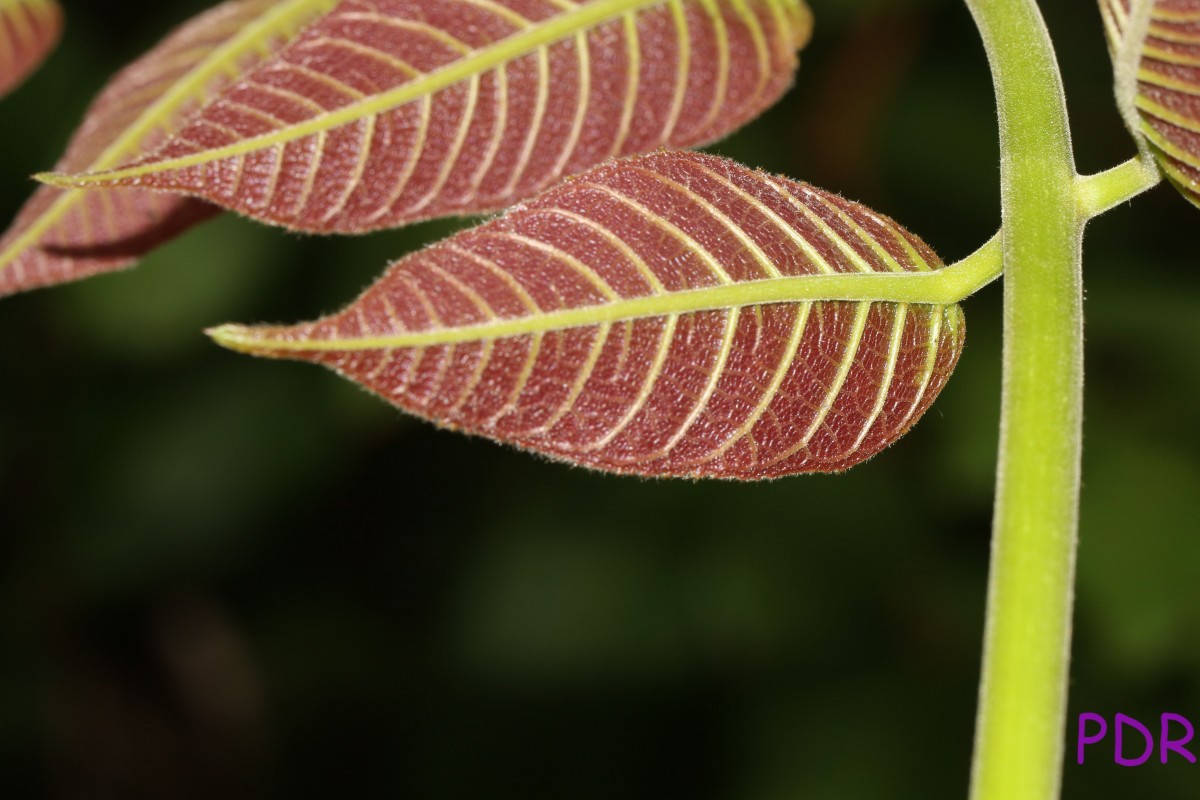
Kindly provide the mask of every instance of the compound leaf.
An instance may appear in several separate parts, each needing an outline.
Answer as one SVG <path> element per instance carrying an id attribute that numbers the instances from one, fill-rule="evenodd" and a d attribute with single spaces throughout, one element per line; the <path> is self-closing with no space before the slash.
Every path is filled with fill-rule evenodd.
<path id="1" fill-rule="evenodd" d="M 437 216 L 495 211 L 613 156 L 707 143 L 734 130 L 771 105 L 791 83 L 798 49 L 810 37 L 811 15 L 803 0 L 346 0 L 211 100 L 174 137 L 125 166 L 88 175 L 39 176 L 56 184 L 137 186 L 193 194 L 265 222 L 312 232 L 364 232 Z"/>
<path id="2" fill-rule="evenodd" d="M 61 35 L 63 20 L 61 8 L 55 0 L 0 0 L 0 96 L 5 95 L 22 82 L 45 58 L 57 43 Z"/>
<path id="3" fill-rule="evenodd" d="M 220 344 L 248 353 L 322 363 L 409 412 L 436 422 L 600 470 L 644 475 L 757 479 L 801 472 L 843 470 L 871 456 L 903 434 L 933 402 L 957 361 L 966 331 L 959 306 L 884 302 L 788 301 L 785 285 L 799 276 L 930 271 L 943 265 L 926 245 L 884 216 L 807 185 L 756 172 L 724 159 L 698 153 L 662 152 L 600 166 L 497 218 L 404 258 L 344 311 L 314 322 L 290 327 L 224 326 L 209 332 Z"/>
<path id="4" fill-rule="evenodd" d="M 1200 206 L 1200 0 L 1153 0 L 1147 34 L 1140 49 L 1129 54 L 1139 61 L 1130 67 L 1136 70 L 1136 92 L 1133 102 L 1139 117 L 1137 133 L 1146 140 L 1164 173 L 1194 205 Z M 1132 6 L 1130 0 L 1100 0 L 1111 52 L 1118 56 L 1123 38 L 1129 29 Z"/>
<path id="5" fill-rule="evenodd" d="M 229 75 L 256 63 L 312 18 L 331 7 L 336 0 L 240 0 L 224 3 L 191 20 L 115 77 L 92 104 L 57 168 L 64 171 L 97 170 L 116 166 L 166 140 L 194 108 L 232 80 Z M 136 189 L 85 191 L 43 187 L 36 192 L 0 240 L 0 296 L 40 286 L 73 280 L 127 266 L 156 246 L 218 210 L 197 200 Z"/>

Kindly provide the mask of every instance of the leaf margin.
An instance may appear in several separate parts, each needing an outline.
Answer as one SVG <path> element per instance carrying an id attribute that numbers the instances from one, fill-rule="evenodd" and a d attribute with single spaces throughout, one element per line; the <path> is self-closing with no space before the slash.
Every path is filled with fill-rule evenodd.
<path id="1" fill-rule="evenodd" d="M 341 0 L 282 0 L 274 3 L 259 23 L 246 26 L 237 36 L 223 44 L 187 71 L 183 79 L 171 85 L 179 91 L 168 91 L 146 107 L 138 116 L 136 122 L 107 144 L 92 161 L 93 166 L 120 164 L 144 138 L 153 134 L 158 126 L 195 99 L 195 92 L 202 91 L 207 82 L 217 78 L 239 59 L 261 47 L 262 42 L 279 30 L 295 23 L 299 19 L 336 5 Z M 85 197 L 88 188 L 55 186 L 64 192 L 0 250 L 0 286 L 4 285 L 6 274 L 30 248 L 37 247 L 43 236 L 54 229 Z M 164 42 L 202 16 L 232 3 L 226 1 L 184 21 L 161 39 L 158 45 L 140 56 L 112 77 L 84 112 L 84 122 L 108 90 L 129 70 L 137 68 Z M 15 293 L 41 284 L 26 285 L 22 280 L 14 287 L 4 287 L 0 295 Z M 66 154 L 82 139 L 82 125 L 67 144 Z M 20 216 L 1 236 L 2 242 L 20 221 Z M 36 192 L 26 203 L 34 202 Z"/>
<path id="2" fill-rule="evenodd" d="M 98 172 L 73 173 L 41 172 L 32 176 L 39 182 L 61 188 L 82 188 L 108 186 L 174 170 L 215 163 L 224 159 L 250 154 L 333 130 L 371 116 L 386 112 L 448 88 L 456 83 L 601 25 L 657 6 L 670 5 L 676 14 L 683 0 L 594 0 L 582 3 L 556 1 L 570 10 L 530 29 L 505 38 L 478 50 L 466 59 L 365 100 L 348 104 L 331 112 L 226 146 L 202 150 L 182 157 Z M 796 48 L 806 44 L 812 32 L 812 12 L 805 0 L 759 0 L 769 6 L 777 17 L 783 14 L 785 4 L 793 6 L 803 24 L 796 29 L 803 32 Z M 731 0 L 736 6 L 743 7 L 745 0 Z M 706 7 L 716 0 L 697 0 Z"/>
<path id="3" fill-rule="evenodd" d="M 1151 119 L 1200 135 L 1200 117 L 1186 117 L 1150 99 L 1141 91 L 1140 82 L 1146 82 L 1165 90 L 1192 95 L 1200 95 L 1200 81 L 1194 83 L 1171 77 L 1144 67 L 1147 57 L 1166 64 L 1176 64 L 1200 68 L 1200 37 L 1190 38 L 1182 43 L 1193 45 L 1195 55 L 1179 55 L 1148 44 L 1150 38 L 1157 38 L 1168 41 L 1172 35 L 1164 23 L 1200 24 L 1200 10 L 1177 11 L 1161 8 L 1166 2 L 1161 0 L 1099 0 L 1102 19 L 1114 69 L 1115 94 L 1121 115 L 1137 144 L 1141 156 L 1166 177 L 1186 200 L 1200 208 L 1200 178 L 1185 173 L 1180 167 L 1185 166 L 1200 175 L 1200 150 L 1193 152 L 1179 146 L 1156 128 Z"/>
<path id="4" fill-rule="evenodd" d="M 4 61 L 12 68 L 12 72 L 0 72 L 0 98 L 5 97 L 24 83 L 42 64 L 55 48 L 62 36 L 65 18 L 64 12 L 58 0 L 0 0 L 0 53 L 5 55 Z M 23 34 L 31 38 L 38 32 L 31 29 L 36 22 L 46 26 L 41 39 L 32 39 L 32 46 L 23 63 L 17 60 L 16 42 L 4 36 L 4 32 L 11 27 L 19 38 Z M 23 11 L 23 17 L 18 22 L 17 11 Z M 7 19 L 11 26 L 4 24 Z"/>
<path id="5" fill-rule="evenodd" d="M 527 307 L 524 312 L 498 319 L 490 311 L 486 315 L 494 318 L 477 324 L 461 324 L 449 327 L 441 326 L 439 313 L 427 312 L 428 328 L 415 328 L 409 333 L 374 337 L 349 335 L 343 324 L 355 328 L 354 319 L 358 319 L 362 332 L 371 328 L 362 314 L 361 303 L 368 302 L 378 310 L 380 302 L 395 324 L 404 327 L 395 317 L 385 289 L 371 301 L 367 298 L 385 283 L 386 277 L 378 281 L 357 299 L 340 311 L 314 322 L 290 326 L 260 326 L 224 325 L 209 329 L 206 333 L 218 344 L 236 351 L 269 358 L 292 358 L 320 363 L 405 410 L 439 426 L 483 436 L 558 460 L 601 471 L 664 477 L 712 477 L 744 480 L 779 476 L 795 472 L 840 471 L 868 458 L 901 436 L 921 417 L 929 405 L 922 398 L 927 383 L 932 380 L 928 402 L 932 402 L 951 371 L 961 351 L 965 320 L 962 309 L 957 301 L 1000 273 L 1000 243 L 998 235 L 984 245 L 977 253 L 952 266 L 933 270 L 911 243 L 902 246 L 913 255 L 904 257 L 911 266 L 903 267 L 882 250 L 872 260 L 880 266 L 865 268 L 896 270 L 887 272 L 837 271 L 842 269 L 855 270 L 854 257 L 844 253 L 837 255 L 838 269 L 821 270 L 818 260 L 809 261 L 821 274 L 804 274 L 765 279 L 741 279 L 735 283 L 721 283 L 700 289 L 668 291 L 664 294 L 595 302 L 591 304 L 546 312 Z M 831 384 L 822 384 L 825 402 L 799 446 L 803 447 L 823 422 L 828 411 L 841 401 L 843 385 L 851 371 L 864 369 L 859 356 L 871 352 L 879 358 L 879 327 L 871 340 L 877 342 L 870 351 L 860 351 L 859 347 L 868 318 L 880 304 L 890 306 L 886 369 L 889 376 L 896 367 L 900 343 L 899 332 L 906 330 L 906 319 L 912 304 L 901 300 L 907 295 L 927 308 L 928 323 L 913 323 L 928 326 L 922 335 L 930 340 L 920 348 L 927 372 L 912 408 L 900 424 L 881 429 L 883 445 L 870 445 L 865 453 L 859 453 L 860 446 L 870 430 L 877 436 L 875 424 L 890 393 L 891 377 L 884 377 L 860 391 L 870 392 L 873 408 L 855 442 L 839 458 L 848 458 L 843 466 L 809 466 L 799 469 L 789 466 L 787 472 L 744 474 L 731 469 L 722 473 L 696 468 L 696 472 L 678 471 L 677 465 L 658 472 L 644 471 L 640 463 L 632 462 L 625 467 L 589 462 L 524 441 L 495 433 L 474 423 L 465 424 L 452 418 L 441 418 L 401 402 L 390 390 L 371 383 L 390 360 L 392 352 L 411 349 L 419 351 L 414 357 L 420 362 L 425 347 L 450 346 L 448 358 L 455 352 L 453 345 L 462 343 L 483 344 L 486 355 L 494 343 L 503 339 L 535 334 L 531 345 L 536 353 L 541 333 L 566 333 L 573 329 L 595 329 L 596 335 L 587 364 L 592 364 L 607 340 L 613 324 L 649 318 L 662 319 L 666 325 L 692 312 L 713 311 L 733 312 L 726 315 L 725 347 L 732 346 L 731 327 L 737 325 L 738 314 L 747 309 L 783 302 L 803 310 L 806 319 L 809 311 L 819 306 L 815 298 L 837 301 L 853 295 L 855 309 L 843 312 L 854 317 L 849 338 L 840 341 L 843 355 L 838 358 L 838 373 Z M 882 233 L 869 233 L 847 216 L 839 225 L 843 230 L 839 233 L 827 227 L 822 235 L 827 245 L 834 246 L 841 239 L 846 251 L 851 250 L 848 242 L 856 236 L 896 236 L 893 248 L 912 237 L 922 248 L 926 246 L 889 219 L 855 204 L 849 204 L 868 214 L 872 221 L 872 228 L 879 227 Z M 660 152 L 609 163 L 569 180 L 565 184 L 585 183 L 590 173 L 629 161 L 678 155 L 713 158 L 704 154 Z M 777 372 L 771 388 L 761 398 L 760 407 L 747 424 L 754 425 L 768 405 L 774 401 L 783 372 Z M 383 351 L 378 365 L 371 369 L 355 367 L 364 351 Z M 722 357 L 706 380 L 712 390 L 725 378 Z M 573 399 L 589 379 L 591 367 L 585 365 L 575 381 Z M 834 214 L 842 214 L 828 199 L 829 194 L 816 190 L 810 192 Z M 718 450 L 714 458 L 721 459 L 726 446 L 741 439 L 742 431 Z M 790 450 L 778 461 L 790 464 L 797 450 Z M 690 430 L 691 422 L 685 422 L 678 430 L 678 438 Z M 538 197 L 568 190 L 561 184 Z M 466 395 L 458 394 L 462 389 L 452 389 L 452 394 L 460 398 L 456 408 L 464 402 Z M 793 347 L 783 363 L 790 363 L 796 352 Z M 792 336 L 806 329 L 798 321 Z M 699 414 L 707 401 L 703 399 L 694 411 Z M 473 381 L 479 381 L 482 367 L 477 367 Z M 672 445 L 667 445 L 660 455 L 665 459 Z M 527 203 L 512 214 L 525 213 Z M 772 179 L 760 171 L 755 171 L 756 176 Z M 539 209 L 536 197 L 528 203 Z M 400 279 L 390 291 L 408 280 Z M 544 432 L 552 425 L 548 424 L 538 428 Z M 864 238 L 858 247 L 869 246 Z M 481 364 L 486 364 L 489 356 L 484 355 Z M 957 342 L 946 351 L 949 341 Z M 907 348 L 916 348 L 911 339 Z M 561 208 L 550 204 L 547 198 L 548 208 Z M 430 247 L 445 245 L 445 240 Z M 392 268 L 399 269 L 400 262 L 396 262 Z M 876 367 L 866 367 L 874 374 Z M 703 250 L 705 246 L 697 244 L 697 249 Z M 909 370 L 915 369 L 910 359 Z M 402 262 L 416 255 L 411 253 Z M 490 222 L 479 227 L 486 229 Z M 646 380 L 654 382 L 657 376 Z M 943 331 L 950 339 L 943 338 Z"/>

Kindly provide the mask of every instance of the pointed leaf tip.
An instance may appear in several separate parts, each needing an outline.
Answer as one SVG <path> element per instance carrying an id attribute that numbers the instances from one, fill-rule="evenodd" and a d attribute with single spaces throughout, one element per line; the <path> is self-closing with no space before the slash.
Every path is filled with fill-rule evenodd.
<path id="1" fill-rule="evenodd" d="M 73 190 L 61 175 L 109 170 L 137 157 L 144 148 L 156 148 L 174 134 L 197 105 L 229 84 L 232 76 L 267 58 L 315 16 L 329 9 L 337 0 L 229 0 L 197 16 L 167 36 L 161 43 L 115 76 L 90 106 L 81 124 L 52 174 L 36 176 L 52 184 L 39 187 L 7 232 L 0 236 L 0 296 L 87 277 L 129 266 L 150 250 L 217 212 L 216 207 L 194 199 L 129 188 L 101 192 Z"/>
<path id="2" fill-rule="evenodd" d="M 75 176 L 68 173 L 48 172 L 39 172 L 32 175 L 31 179 L 46 186 L 50 186 L 62 189 L 83 188 L 85 184 L 84 181 L 80 180 L 80 176 Z"/>
<path id="3" fill-rule="evenodd" d="M 813 18 L 804 0 L 594 0 L 580 3 L 503 0 L 488 2 L 377 0 L 373 3 L 343 2 L 319 17 L 267 60 L 209 98 L 173 137 L 106 168 L 47 180 L 59 186 L 137 186 L 197 196 L 258 220 L 309 232 L 365 232 L 435 217 L 496 211 L 606 159 L 666 147 L 693 147 L 721 138 L 760 114 L 789 88 L 797 64 L 796 51 L 810 36 Z"/>
<path id="4" fill-rule="evenodd" d="M 797 278 L 844 273 L 915 272 L 942 268 L 940 260 L 925 244 L 884 216 L 821 190 L 700 153 L 661 152 L 600 166 L 476 228 L 464 231 L 397 262 L 344 311 L 309 324 L 282 327 L 222 326 L 209 334 L 233 350 L 324 364 L 409 412 L 436 422 L 595 469 L 640 475 L 760 479 L 796 473 L 842 471 L 880 451 L 910 428 L 935 399 L 961 352 L 965 328 L 959 307 L 871 302 L 795 301 Z"/>
<path id="5" fill-rule="evenodd" d="M 6 95 L 25 80 L 44 60 L 60 39 L 63 25 L 63 14 L 61 8 L 55 0 L 0 0 L 0 97 Z"/>
<path id="6" fill-rule="evenodd" d="M 258 339 L 253 332 L 253 328 L 237 324 L 224 324 L 204 330 L 204 333 L 220 346 L 234 351 L 254 354 L 255 350 L 254 346 Z"/>
<path id="7" fill-rule="evenodd" d="M 1200 0 L 1151 0 L 1149 24 L 1142 46 L 1125 51 L 1135 62 L 1127 65 L 1117 63 L 1117 74 L 1127 72 L 1137 116 L 1137 134 L 1148 144 L 1164 174 L 1190 202 L 1200 207 L 1200 104 L 1196 101 L 1200 93 Z M 1133 14 L 1135 8 L 1130 0 L 1100 0 L 1109 46 L 1115 61 L 1120 59 L 1122 39 L 1127 35 L 1136 35 Z"/>

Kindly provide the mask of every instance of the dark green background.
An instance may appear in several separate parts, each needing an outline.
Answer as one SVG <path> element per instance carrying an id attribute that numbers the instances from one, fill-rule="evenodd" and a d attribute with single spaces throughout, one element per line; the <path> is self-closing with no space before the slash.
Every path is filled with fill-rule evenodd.
<path id="1" fill-rule="evenodd" d="M 596 475 L 418 424 L 317 367 L 253 360 L 212 346 L 199 331 L 222 321 L 295 321 L 339 308 L 394 259 L 461 222 L 346 240 L 302 238 L 225 216 L 152 254 L 137 270 L 0 301 L 0 792 L 18 798 L 724 798 L 742 800 L 964 797 L 968 776 L 982 620 L 998 408 L 1001 287 L 993 285 L 967 301 L 968 347 L 944 394 L 908 439 L 845 476 L 792 478 L 762 485 L 641 481 Z M 1079 589 L 1070 710 L 1143 717 L 1175 710 L 1200 723 L 1200 545 L 1195 517 L 1200 476 L 1200 284 L 1196 210 L 1163 187 L 1093 223 L 1087 239 L 1088 387 Z M 961 2 L 814 0 L 819 25 L 791 95 L 718 151 L 840 192 L 900 220 L 952 261 L 974 250 L 998 225 L 998 154 L 989 76 L 977 36 Z M 52 165 L 90 97 L 111 73 L 206 3 L 202 0 L 66 2 L 71 20 L 63 47 L 32 81 L 0 106 L 0 220 L 9 219 L 32 188 L 25 175 Z M 1081 170 L 1098 171 L 1133 154 L 1110 99 L 1110 69 L 1094 2 L 1045 2 L 1065 70 Z M 1074 765 L 1071 731 L 1065 797 L 1196 797 L 1200 764 L 1117 769 L 1098 747 L 1085 767 Z"/>

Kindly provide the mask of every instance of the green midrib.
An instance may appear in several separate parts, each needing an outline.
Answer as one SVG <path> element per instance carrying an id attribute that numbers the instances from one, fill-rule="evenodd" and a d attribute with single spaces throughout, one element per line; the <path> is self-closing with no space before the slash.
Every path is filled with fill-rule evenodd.
<path id="1" fill-rule="evenodd" d="M 989 243 L 974 262 L 970 259 L 950 268 L 932 272 L 809 275 L 758 280 L 685 291 L 623 299 L 612 302 L 457 327 L 435 328 L 391 335 L 323 340 L 289 340 L 255 332 L 272 329 L 229 324 L 208 330 L 210 337 L 228 348 L 250 352 L 266 350 L 297 351 L 358 351 L 430 346 L 495 339 L 646 318 L 767 304 L 835 300 L 857 302 L 892 302 L 948 306 L 959 300 L 960 285 L 969 281 L 978 289 L 980 277 L 963 275 L 963 265 L 973 269 L 984 266 L 992 254 Z M 947 322 L 951 327 L 959 325 L 959 314 L 948 315 Z"/>
<path id="2" fill-rule="evenodd" d="M 99 155 L 88 169 L 102 170 L 120 162 L 136 152 L 144 138 L 158 128 L 166 125 L 179 109 L 198 95 L 215 78 L 223 72 L 227 72 L 247 53 L 263 47 L 274 33 L 296 27 L 336 4 L 337 0 L 289 0 L 275 6 L 239 31 L 236 35 L 212 51 L 207 57 L 174 83 Z M 59 221 L 82 197 L 81 192 L 69 191 L 61 196 L 0 254 L 0 273 L 12 264 L 16 258 Z"/>
<path id="3" fill-rule="evenodd" d="M 681 0 L 593 0 L 474 52 L 470 55 L 393 89 L 316 116 L 311 119 L 224 146 L 124 169 L 73 175 L 49 173 L 34 176 L 39 180 L 53 185 L 79 187 L 114 183 L 158 173 L 200 165 L 273 147 L 346 125 L 361 119 L 382 113 L 446 88 L 561 40 L 598 26 L 629 13 L 670 2 L 676 4 Z M 772 7 L 801 5 L 800 0 L 765 0 Z"/>

